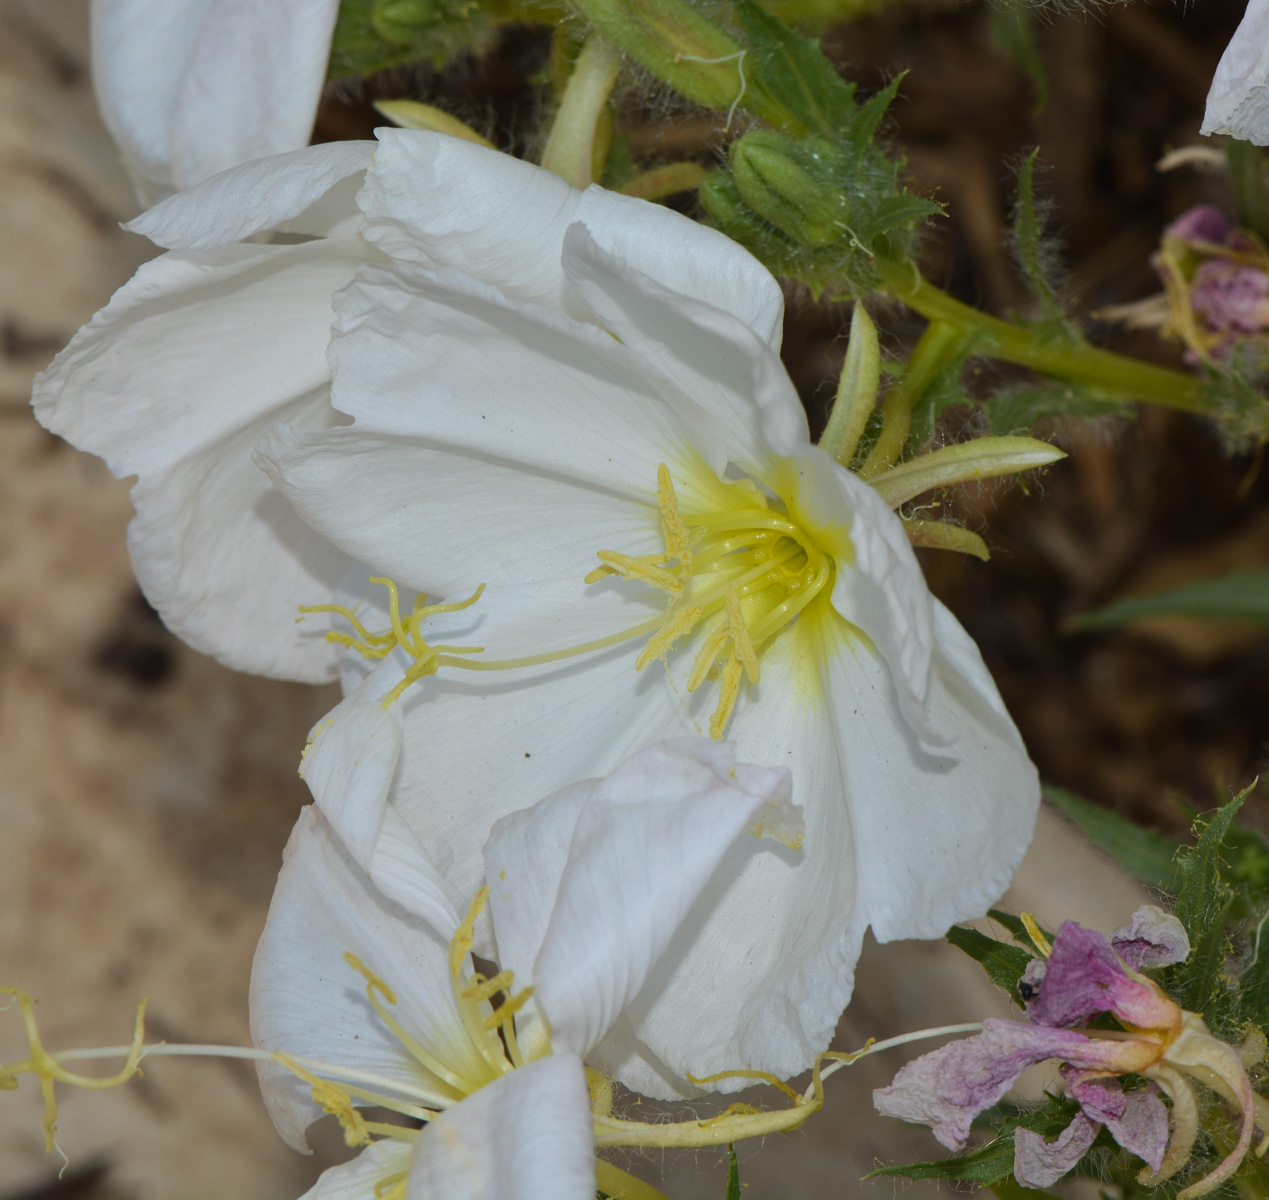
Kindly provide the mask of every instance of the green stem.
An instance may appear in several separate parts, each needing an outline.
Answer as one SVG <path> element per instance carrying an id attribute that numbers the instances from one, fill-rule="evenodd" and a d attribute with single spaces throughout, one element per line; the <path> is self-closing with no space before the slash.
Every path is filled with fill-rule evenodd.
<path id="1" fill-rule="evenodd" d="M 912 265 L 878 261 L 886 290 L 929 320 L 958 328 L 964 335 L 979 332 L 991 339 L 990 353 L 995 358 L 1025 366 L 1041 374 L 1107 390 L 1182 411 L 1211 415 L 1212 409 L 1203 381 L 1185 374 L 1146 363 L 1089 345 L 1085 341 L 1065 342 L 1048 339 L 1031 328 L 993 317 L 957 300 L 924 279 Z"/>

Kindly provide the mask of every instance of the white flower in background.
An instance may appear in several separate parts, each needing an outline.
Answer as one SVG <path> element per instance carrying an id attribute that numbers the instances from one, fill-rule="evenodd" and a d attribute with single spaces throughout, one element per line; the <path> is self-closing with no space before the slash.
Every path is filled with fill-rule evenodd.
<path id="1" fill-rule="evenodd" d="M 368 1143 L 357 1159 L 325 1172 L 308 1198 L 447 1200 L 593 1200 L 596 1188 L 595 1145 L 703 1145 L 793 1127 L 818 1107 L 818 1091 L 790 1108 L 699 1123 L 649 1125 L 613 1115 L 609 1082 L 582 1062 L 637 995 L 649 971 L 692 916 L 697 898 L 743 832 L 769 820 L 795 827 L 787 772 L 736 764 L 730 746 L 694 739 L 646 750 L 605 779 L 578 784 L 496 824 L 485 849 L 486 884 L 461 922 L 425 854 L 403 851 L 394 877 L 409 908 L 391 902 L 375 889 L 315 809 L 305 810 L 293 834 L 252 970 L 251 1023 L 256 1045 L 323 1068 L 260 1066 L 269 1113 L 288 1144 L 305 1151 L 305 1129 L 325 1111 L 337 1113 L 350 1144 Z M 471 964 L 472 921 L 487 901 L 498 936 L 502 970 L 486 979 Z M 365 1120 L 353 1105 L 377 1105 L 427 1120 L 422 1130 Z M 622 1173 L 600 1162 L 600 1186 Z"/>
<path id="2" fill-rule="evenodd" d="M 339 0 L 92 0 L 91 13 L 93 79 L 104 123 L 120 148 L 143 202 L 149 204 L 243 162 L 308 145 L 326 70 Z"/>
<path id="3" fill-rule="evenodd" d="M 1201 134 L 1228 134 L 1261 146 L 1269 144 L 1269 0 L 1248 0 L 1246 11 L 1218 65 L 1209 92 L 1201 130 Z"/>
<path id="4" fill-rule="evenodd" d="M 343 654 L 346 701 L 318 731 L 304 774 L 357 861 L 380 883 L 401 828 L 422 841 L 458 904 L 480 884 L 479 847 L 491 823 L 530 796 L 603 771 L 662 737 L 708 730 L 735 739 L 743 759 L 793 768 L 808 834 L 802 855 L 735 853 L 734 871 L 703 900 L 692 934 L 672 946 L 604 1049 L 623 1083 L 662 1096 L 741 1061 L 787 1077 L 823 1051 L 850 993 L 861 939 L 936 936 L 1001 895 L 1029 840 L 1039 795 L 1035 773 L 970 638 L 929 593 L 900 523 L 875 491 L 809 444 L 804 413 L 779 360 L 780 289 L 755 260 L 723 236 L 658 207 L 593 188 L 582 193 L 531 165 L 435 134 L 385 131 L 354 209 L 340 198 L 370 157 L 366 146 L 318 147 L 229 172 L 147 214 L 135 227 L 177 250 L 142 271 L 56 361 L 36 392 L 40 419 L 138 480 L 130 547 L 146 592 L 176 632 L 233 665 L 317 680 L 335 668 L 334 648 L 293 620 L 297 605 L 328 603 L 341 575 L 369 633 L 389 623 L 365 604 L 367 565 L 409 589 L 460 602 L 486 584 L 480 602 L 457 612 L 405 615 L 385 640 L 345 639 L 385 659 L 371 675 L 354 647 Z M 279 222 L 325 236 L 294 247 L 226 245 Z M 288 504 L 248 462 L 249 449 L 278 421 L 260 453 Z M 436 673 L 385 706 L 403 682 Z"/>

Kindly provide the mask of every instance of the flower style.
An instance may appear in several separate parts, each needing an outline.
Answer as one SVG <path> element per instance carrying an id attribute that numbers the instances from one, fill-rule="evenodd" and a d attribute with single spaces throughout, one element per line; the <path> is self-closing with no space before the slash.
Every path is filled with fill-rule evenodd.
<path id="1" fill-rule="evenodd" d="M 1067 1129 L 1052 1143 L 1026 1128 L 1015 1129 L 1015 1178 L 1026 1187 L 1041 1188 L 1058 1181 L 1085 1155 L 1103 1124 L 1119 1145 L 1146 1161 L 1139 1180 L 1152 1186 L 1174 1176 L 1190 1158 L 1199 1126 L 1198 1107 L 1190 1079 L 1212 1088 L 1240 1113 L 1239 1142 L 1215 1171 L 1179 1192 L 1177 1200 L 1191 1200 L 1214 1189 L 1234 1172 L 1250 1148 L 1255 1125 L 1269 1133 L 1269 1104 L 1253 1092 L 1239 1051 L 1212 1036 L 1199 1015 L 1180 1008 L 1137 969 L 1184 961 L 1191 950 L 1181 922 L 1148 905 L 1109 940 L 1070 921 L 1061 926 L 1047 959 L 1033 960 L 1020 985 L 1032 1025 L 989 1018 L 979 1035 L 929 1053 L 903 1067 L 889 1087 L 873 1092 L 880 1113 L 930 1125 L 939 1141 L 953 1150 L 964 1147 L 974 1117 L 1000 1100 L 1025 1069 L 1047 1060 L 1058 1060 L 1068 1095 L 1081 1109 Z M 1074 1028 L 1102 1013 L 1114 1015 L 1124 1031 Z M 1117 1076 L 1136 1073 L 1151 1082 L 1145 1087 L 1125 1092 Z M 1158 1095 L 1159 1088 L 1172 1100 L 1170 1141 L 1167 1111 Z M 1256 1153 L 1269 1148 L 1267 1137 Z"/>
<path id="2" fill-rule="evenodd" d="M 1226 134 L 1259 145 L 1269 144 L 1269 48 L 1269 4 L 1264 0 L 1248 0 L 1247 8 L 1217 67 L 1208 95 L 1204 117 L 1200 132 L 1205 135 Z"/>
<path id="3" fill-rule="evenodd" d="M 706 731 L 734 739 L 747 760 L 793 767 L 808 828 L 802 855 L 751 855 L 702 908 L 694 936 L 677 942 L 601 1052 L 622 1081 L 648 1094 L 673 1095 L 741 1060 L 784 1077 L 806 1068 L 824 1047 L 850 994 L 861 937 L 935 936 L 1001 894 L 1029 841 L 1038 799 L 1037 777 L 970 638 L 930 595 L 892 504 L 911 497 L 896 480 L 885 498 L 809 443 L 804 412 L 777 356 L 782 307 L 777 283 L 735 243 L 676 214 L 595 188 L 580 193 L 549 173 L 474 145 L 423 132 L 381 131 L 379 146 L 323 146 L 232 170 L 160 206 L 133 226 L 176 250 L 137 276 L 51 367 L 36 393 L 40 419 L 139 479 L 130 540 L 140 579 L 171 628 L 235 666 L 317 680 L 341 668 L 348 699 L 315 732 L 303 773 L 353 857 L 379 886 L 402 828 L 424 844 L 457 904 L 480 883 L 479 846 L 491 824 L 530 795 L 600 772 L 660 738 Z M 318 237 L 297 246 L 228 244 L 282 222 Z M 360 567 L 395 581 L 386 611 Z M 357 620 L 332 631 L 332 608 Z M 325 612 L 295 626 L 298 606 Z M 364 171 L 356 208 L 346 197 Z"/>
<path id="4" fill-rule="evenodd" d="M 611 1084 L 582 1061 L 636 997 L 652 966 L 673 940 L 738 838 L 770 821 L 796 825 L 787 772 L 737 764 L 728 745 L 688 738 L 646 751 L 603 780 L 576 785 L 498 823 L 484 849 L 486 880 L 466 919 L 460 921 L 426 855 L 402 855 L 397 879 L 411 881 L 411 909 L 391 902 L 374 888 L 316 809 L 305 810 L 294 832 L 253 967 L 251 1001 L 253 1039 L 278 1059 L 260 1064 L 269 1113 L 288 1144 L 305 1151 L 305 1130 L 324 1110 L 338 1115 L 350 1145 L 366 1146 L 356 1160 L 325 1172 L 308 1198 L 442 1198 L 446 1200 L 594 1200 L 597 1145 L 707 1145 L 797 1126 L 820 1105 L 819 1089 L 772 1113 L 745 1107 L 711 1120 L 649 1125 L 613 1115 Z M 482 977 L 469 962 L 474 917 L 487 902 L 504 956 L 498 974 Z M 377 1105 L 426 1122 L 422 1129 L 368 1120 L 353 1105 Z M 601 1184 L 620 1171 L 600 1162 Z"/>
<path id="5" fill-rule="evenodd" d="M 308 145 L 325 75 L 339 0 L 153 0 L 93 0 L 91 12 L 93 78 L 103 120 L 120 148 L 142 201 L 148 205 L 242 162 Z"/>

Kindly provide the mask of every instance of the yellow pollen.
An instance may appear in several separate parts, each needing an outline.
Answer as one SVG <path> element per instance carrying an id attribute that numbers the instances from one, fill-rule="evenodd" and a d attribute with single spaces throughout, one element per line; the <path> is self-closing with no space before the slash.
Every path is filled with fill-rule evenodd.
<path id="1" fill-rule="evenodd" d="M 728 588 L 726 600 L 729 632 L 733 642 L 733 653 L 736 659 L 743 667 L 746 675 L 750 682 L 756 685 L 761 678 L 757 656 L 741 611 L 739 598 L 734 588 Z"/>
<path id="2" fill-rule="evenodd" d="M 716 709 L 709 722 L 710 736 L 715 739 L 722 739 L 738 699 L 743 667 L 734 654 L 724 667 L 720 680 L 720 697 Z"/>
<path id="3" fill-rule="evenodd" d="M 462 966 L 474 943 L 474 925 L 488 900 L 489 890 L 487 885 L 480 888 L 473 899 L 466 915 L 451 939 L 449 950 L 449 964 L 452 977 L 456 980 L 461 977 Z"/>
<path id="4" fill-rule="evenodd" d="M 657 490 L 658 502 L 661 511 L 663 534 L 667 557 L 679 560 L 685 576 L 692 574 L 692 554 L 687 528 L 679 512 L 673 483 L 667 464 L 658 464 L 657 476 L 658 486 Z"/>
<path id="5" fill-rule="evenodd" d="M 350 1147 L 365 1146 L 372 1140 L 363 1117 L 353 1104 L 351 1095 L 344 1089 L 307 1071 L 287 1055 L 279 1053 L 275 1056 L 279 1062 L 300 1078 L 311 1085 L 313 1101 L 326 1112 L 335 1116 L 343 1130 L 346 1144 Z"/>
<path id="6" fill-rule="evenodd" d="M 616 552 L 601 550 L 596 555 L 611 572 L 626 578 L 639 580 L 667 592 L 677 593 L 683 590 L 684 580 L 666 568 L 655 564 L 656 556 L 644 556 L 634 557 Z"/>
<path id="7" fill-rule="evenodd" d="M 704 609 L 700 606 L 693 606 L 685 609 L 679 609 L 673 612 L 661 629 L 648 640 L 635 663 L 636 670 L 641 670 L 650 662 L 665 656 L 677 640 L 688 634 L 703 617 Z"/>

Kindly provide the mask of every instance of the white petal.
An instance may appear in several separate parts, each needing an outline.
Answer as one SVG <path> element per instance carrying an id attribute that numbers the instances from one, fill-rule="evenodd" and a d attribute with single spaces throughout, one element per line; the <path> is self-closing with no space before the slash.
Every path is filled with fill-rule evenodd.
<path id="1" fill-rule="evenodd" d="M 372 161 L 376 144 L 368 141 L 342 141 L 282 153 L 221 172 L 178 195 L 172 196 L 125 226 L 168 249 L 209 249 L 239 241 L 287 222 L 297 232 L 322 232 L 334 229 L 339 221 L 353 216 L 349 186 L 340 187 L 344 180 L 359 178 Z M 346 212 L 331 213 L 323 202 L 336 188 Z M 306 219 L 319 205 L 323 208 L 323 220 Z M 373 257 L 369 250 L 362 257 Z"/>
<path id="2" fill-rule="evenodd" d="M 602 330 L 494 290 L 455 272 L 366 266 L 338 300 L 335 333 L 330 352 L 335 407 L 353 417 L 364 432 L 413 436 L 641 499 L 654 492 L 657 466 L 693 451 L 720 472 L 726 464 L 725 444 L 719 425 L 677 388 Z"/>
<path id="3" fill-rule="evenodd" d="M 364 433 L 359 426 L 311 435 L 288 427 L 276 427 L 260 446 L 260 461 L 277 486 L 311 526 L 339 547 L 356 546 L 359 558 L 400 583 L 454 600 L 483 583 L 490 585 L 553 583 L 582 599 L 597 592 L 581 582 L 599 563 L 595 553 L 603 548 L 630 554 L 650 553 L 663 547 L 659 511 L 654 506 L 655 464 L 644 504 L 585 483 L 527 470 L 475 454 L 438 449 L 420 439 Z M 492 596 L 479 602 L 472 616 L 491 610 Z"/>
<path id="4" fill-rule="evenodd" d="M 684 929 L 629 1010 L 629 1023 L 598 1049 L 624 1083 L 649 1094 L 674 1095 L 674 1079 L 747 1067 L 787 1077 L 805 1069 L 827 1044 L 851 992 L 855 960 L 867 925 L 880 940 L 939 936 L 955 921 L 981 914 L 1003 892 L 1031 837 L 1038 801 L 1038 779 L 970 640 L 943 609 L 936 608 L 936 638 L 929 699 L 931 719 L 952 753 L 935 757 L 923 749 L 900 712 L 891 675 L 870 646 L 805 620 L 781 636 L 763 654 L 761 683 L 731 723 L 738 758 L 765 763 L 789 762 L 794 772 L 794 801 L 803 809 L 806 831 L 801 854 L 759 853 L 744 838 L 723 863 Z"/>
<path id="5" fill-rule="evenodd" d="M 560 260 L 563 236 L 582 194 L 552 173 L 512 157 L 457 138 L 430 132 L 383 128 L 375 131 L 381 145 L 359 201 L 366 216 L 365 235 L 394 260 L 429 267 L 451 266 L 476 279 L 517 296 L 560 308 L 564 280 Z"/>
<path id="6" fill-rule="evenodd" d="M 364 1148 L 353 1160 L 325 1170 L 319 1177 L 317 1183 L 302 1196 L 299 1200 L 376 1200 L 381 1193 L 375 1189 L 383 1180 L 407 1172 L 412 1146 L 405 1141 L 389 1138 L 372 1143 Z"/>
<path id="7" fill-rule="evenodd" d="M 330 294 L 351 276 L 362 255 L 357 243 L 350 241 L 280 247 L 234 246 L 213 252 L 175 252 L 146 265 L 76 337 L 36 382 L 33 401 L 38 420 L 76 445 L 104 457 L 116 476 L 140 476 L 132 497 L 139 513 L 129 537 L 142 587 L 175 633 L 234 667 L 317 682 L 332 677 L 334 661 L 321 620 L 295 625 L 298 605 L 324 602 L 348 566 L 347 558 L 303 526 L 249 459 L 256 439 L 274 420 L 291 420 L 318 429 L 338 419 L 326 400 Z"/>
<path id="8" fill-rule="evenodd" d="M 340 0 L 213 0 L 199 29 L 197 41 L 182 78 L 172 117 L 172 175 L 176 188 L 186 189 L 221 171 L 262 156 L 299 149 L 309 141 L 324 79 Z"/>
<path id="9" fill-rule="evenodd" d="M 584 225 L 599 248 L 670 291 L 727 313 L 749 327 L 773 351 L 779 351 L 783 328 L 784 303 L 779 284 L 759 261 L 730 238 L 665 207 L 593 186 L 584 192 L 574 220 Z"/>
<path id="10" fill-rule="evenodd" d="M 925 709 L 933 638 L 933 601 L 903 525 L 872 488 L 817 449 L 810 447 L 789 457 L 779 469 L 787 474 L 796 471 L 796 480 L 779 481 L 776 491 L 786 496 L 796 495 L 797 519 L 810 530 L 830 539 L 849 529 L 849 547 L 825 544 L 824 549 L 839 560 L 832 600 L 837 612 L 872 638 L 893 675 L 903 713 L 928 747 L 940 744 Z"/>
<path id="11" fill-rule="evenodd" d="M 730 846 L 765 806 L 786 803 L 791 785 L 787 770 L 737 765 L 732 746 L 698 738 L 662 743 L 628 760 L 604 779 L 573 786 L 495 824 L 484 852 L 497 942 L 507 964 L 532 963 L 531 976 L 517 975 L 522 984 L 532 981 L 538 1003 L 550 1022 L 553 1047 L 585 1055 L 600 1041 L 642 985 Z"/>
<path id="12" fill-rule="evenodd" d="M 152 202 L 173 190 L 170 157 L 172 119 L 183 78 L 203 20 L 212 0 L 92 0 L 91 12 L 93 81 L 103 120 L 118 145 L 144 196 Z"/>
<path id="13" fill-rule="evenodd" d="M 731 276 L 728 287 L 714 287 L 720 298 L 707 304 L 668 289 L 621 259 L 600 249 L 587 226 L 579 221 L 570 227 L 564 242 L 564 267 L 575 289 L 599 322 L 641 358 L 649 362 L 720 421 L 727 435 L 730 461 L 753 465 L 766 457 L 769 444 L 781 452 L 794 445 L 806 446 L 809 437 L 804 410 L 776 352 L 740 319 L 730 313 L 722 297 L 745 296 L 752 272 L 728 270 L 737 264 L 723 255 L 719 274 Z M 698 261 L 686 247 L 674 247 L 677 260 L 695 265 Z M 692 221 L 689 227 L 711 233 Z M 779 287 L 767 276 L 779 299 Z M 767 273 L 755 262 L 757 272 Z"/>
<path id="14" fill-rule="evenodd" d="M 1269 144 L 1269 0 L 1248 0 L 1246 10 L 1217 67 L 1207 99 L 1206 109 L 1200 132 L 1204 134 L 1228 134 L 1261 146 Z"/>
<path id="15" fill-rule="evenodd" d="M 594 1149 L 589 1094 L 581 1061 L 573 1055 L 550 1055 L 511 1072 L 429 1122 L 414 1143 L 405 1200 L 569 1200 L 593 1200 L 595 1193 Z"/>
<path id="16" fill-rule="evenodd" d="M 436 1089 L 437 1083 L 375 1014 L 366 1000 L 365 981 L 343 958 L 350 951 L 395 992 L 394 1014 L 404 1028 L 447 1067 L 479 1076 L 482 1069 L 455 1007 L 448 961 L 448 937 L 384 898 L 357 868 L 316 808 L 305 808 L 293 832 L 252 969 L 250 1004 L 253 1041 L 262 1048 L 374 1073 L 404 1089 Z M 280 1067 L 269 1063 L 260 1069 L 262 1088 L 270 1114 L 288 1144 L 303 1150 L 305 1128 L 322 1113 L 312 1101 L 308 1085 Z"/>

